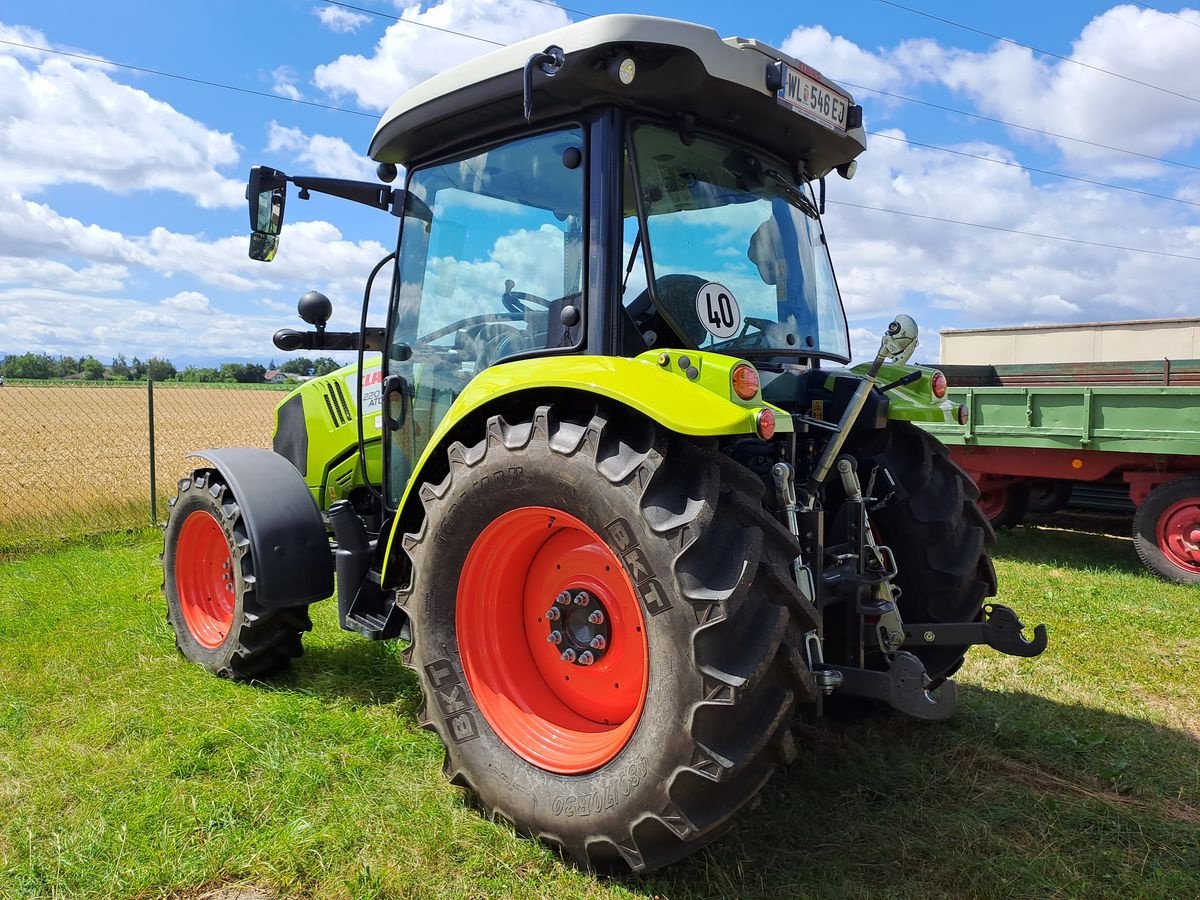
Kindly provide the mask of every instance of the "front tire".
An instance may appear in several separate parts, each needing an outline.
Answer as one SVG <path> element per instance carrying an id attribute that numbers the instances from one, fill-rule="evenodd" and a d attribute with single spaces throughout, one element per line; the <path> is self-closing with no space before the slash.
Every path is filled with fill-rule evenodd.
<path id="1" fill-rule="evenodd" d="M 815 697 L 811 677 L 794 650 L 798 631 L 812 627 L 816 613 L 800 596 L 786 568 L 797 551 L 791 538 L 761 506 L 762 483 L 709 446 L 670 434 L 635 413 L 579 415 L 545 405 L 518 425 L 493 416 L 482 441 L 448 448 L 449 473 L 440 484 L 420 487 L 425 522 L 401 542 L 411 561 L 411 584 L 398 595 L 410 618 L 413 639 L 405 660 L 418 674 L 426 700 L 421 719 L 446 745 L 445 772 L 486 810 L 550 844 L 583 868 L 606 872 L 653 869 L 689 855 L 730 827 L 734 814 L 760 791 L 776 766 L 793 752 L 789 727 L 797 700 Z M 590 666 L 579 659 L 594 637 L 573 601 L 581 591 L 611 627 Z"/>
<path id="2" fill-rule="evenodd" d="M 302 654 L 301 635 L 312 628 L 306 606 L 270 610 L 257 604 L 254 588 L 254 560 L 238 501 L 217 472 L 203 469 L 180 481 L 178 495 L 170 500 L 170 512 L 164 535 L 164 584 L 168 621 L 175 632 L 177 648 L 184 657 L 221 677 L 239 680 L 268 677 L 287 668 L 292 659 Z"/>
<path id="3" fill-rule="evenodd" d="M 897 605 L 905 623 L 950 623 L 975 621 L 980 617 L 983 603 L 997 592 L 996 576 L 988 551 L 996 536 L 976 502 L 979 492 L 970 478 L 951 459 L 945 446 L 920 428 L 905 422 L 890 422 L 885 432 L 882 445 L 859 459 L 859 472 L 869 472 L 873 466 L 885 469 L 895 484 L 893 495 L 870 516 L 883 542 L 892 549 L 899 572 L 894 582 L 902 591 Z M 956 672 L 965 658 L 967 646 L 914 648 L 935 685 Z M 875 494 L 885 493 L 881 474 L 876 480 Z"/>

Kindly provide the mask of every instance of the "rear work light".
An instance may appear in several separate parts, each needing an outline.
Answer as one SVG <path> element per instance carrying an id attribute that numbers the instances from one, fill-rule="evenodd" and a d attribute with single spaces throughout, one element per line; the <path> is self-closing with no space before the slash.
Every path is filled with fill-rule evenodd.
<path id="1" fill-rule="evenodd" d="M 758 372 L 753 366 L 746 363 L 740 363 L 733 368 L 731 375 L 732 385 L 735 393 L 741 400 L 751 400 L 757 395 L 760 389 L 760 380 Z"/>
<path id="2" fill-rule="evenodd" d="M 933 374 L 931 381 L 931 387 L 933 396 L 937 399 L 942 399 L 946 396 L 947 390 L 947 380 L 943 373 L 939 371 Z"/>
<path id="3" fill-rule="evenodd" d="M 957 409 L 957 416 L 959 424 L 964 426 L 968 424 L 969 418 L 969 412 L 965 404 L 960 404 Z"/>
<path id="4" fill-rule="evenodd" d="M 764 407 L 757 412 L 755 421 L 757 433 L 759 437 L 764 440 L 768 440 L 774 435 L 776 428 L 776 420 L 773 411 Z"/>

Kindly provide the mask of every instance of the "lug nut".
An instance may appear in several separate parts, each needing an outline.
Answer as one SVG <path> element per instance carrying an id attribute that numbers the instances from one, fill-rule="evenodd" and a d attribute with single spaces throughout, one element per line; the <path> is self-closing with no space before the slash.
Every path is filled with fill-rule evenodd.
<path id="1" fill-rule="evenodd" d="M 573 663 L 576 658 L 575 650 L 568 648 L 562 652 L 561 657 L 562 660 L 569 663 Z"/>
<path id="2" fill-rule="evenodd" d="M 604 623 L 605 619 L 603 612 L 599 610 L 595 610 L 588 616 L 588 622 L 594 625 L 600 625 Z"/>
<path id="3" fill-rule="evenodd" d="M 569 605 L 571 602 L 571 597 L 568 591 L 563 591 L 555 598 L 555 603 L 561 605 Z"/>
<path id="4" fill-rule="evenodd" d="M 581 606 L 587 606 L 591 601 L 591 596 L 585 591 L 579 591 L 574 598 L 574 604 Z"/>
<path id="5" fill-rule="evenodd" d="M 590 642 L 591 648 L 600 651 L 605 649 L 606 645 L 605 638 L 601 635 L 596 635 Z"/>
<path id="6" fill-rule="evenodd" d="M 561 613 L 557 606 L 553 606 L 547 610 L 544 615 L 547 620 L 552 621 L 558 621 L 561 617 Z"/>
<path id="7" fill-rule="evenodd" d="M 585 666 L 590 666 L 595 662 L 593 654 L 589 651 L 585 651 L 579 656 L 578 660 L 579 664 Z"/>
<path id="8" fill-rule="evenodd" d="M 927 642 L 933 642 L 936 638 L 935 634 L 931 631 L 926 631 L 923 636 L 923 639 Z"/>
<path id="9" fill-rule="evenodd" d="M 547 642 L 557 645 L 561 643 L 563 637 L 561 632 L 557 630 L 552 630 L 547 637 Z"/>

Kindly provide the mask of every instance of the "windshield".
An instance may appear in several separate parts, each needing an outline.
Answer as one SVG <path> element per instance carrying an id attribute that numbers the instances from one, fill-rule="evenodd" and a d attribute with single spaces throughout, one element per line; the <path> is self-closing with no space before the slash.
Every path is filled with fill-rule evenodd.
<path id="1" fill-rule="evenodd" d="M 633 150 L 640 225 L 644 249 L 654 283 L 656 312 L 682 340 L 700 349 L 776 355 L 823 355 L 849 360 L 849 342 L 845 317 L 816 208 L 807 189 L 794 186 L 781 162 L 705 136 L 685 144 L 675 130 L 644 124 L 633 131 Z M 636 235 L 626 234 L 626 243 L 636 245 Z M 630 306 L 631 316 L 641 312 Z"/>

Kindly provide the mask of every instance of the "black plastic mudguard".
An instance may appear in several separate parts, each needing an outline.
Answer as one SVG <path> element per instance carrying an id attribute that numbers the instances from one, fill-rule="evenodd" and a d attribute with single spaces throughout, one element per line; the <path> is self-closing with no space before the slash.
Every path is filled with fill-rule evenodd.
<path id="1" fill-rule="evenodd" d="M 246 526 L 255 581 L 255 595 L 258 604 L 272 608 L 302 606 L 331 596 L 334 588 L 334 559 L 322 517 L 303 478 L 289 461 L 272 451 L 247 448 L 225 448 L 198 451 L 188 456 L 209 461 L 227 483 L 235 498 Z"/>

